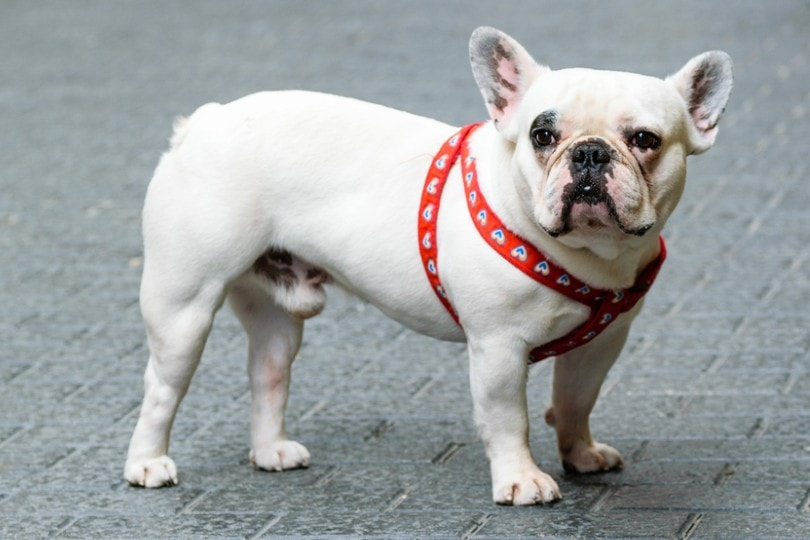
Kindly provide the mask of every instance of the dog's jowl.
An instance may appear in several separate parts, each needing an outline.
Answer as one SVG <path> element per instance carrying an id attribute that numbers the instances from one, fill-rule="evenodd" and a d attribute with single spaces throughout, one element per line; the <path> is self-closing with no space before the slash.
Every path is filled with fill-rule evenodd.
<path id="1" fill-rule="evenodd" d="M 228 104 L 207 104 L 176 125 L 171 147 L 162 157 L 148 189 L 143 214 L 145 256 L 140 298 L 150 350 L 142 409 L 130 443 L 124 477 L 133 485 L 156 487 L 177 484 L 176 466 L 168 455 L 171 425 L 194 372 L 217 310 L 227 301 L 245 328 L 249 341 L 248 374 L 252 393 L 250 458 L 257 468 L 274 471 L 308 466 L 309 450 L 287 436 L 284 419 L 292 363 L 299 348 L 305 319 L 319 314 L 326 300 L 325 283 L 348 290 L 408 327 L 440 339 L 467 342 L 474 419 L 491 465 L 492 496 L 496 503 L 522 505 L 552 502 L 561 496 L 555 480 L 539 469 L 529 447 L 526 377 L 531 362 L 555 356 L 552 402 L 545 417 L 556 430 L 560 458 L 567 471 L 585 473 L 620 468 L 624 463 L 616 449 L 594 440 L 587 422 L 604 377 L 618 355 L 666 252 L 660 233 L 684 189 L 687 156 L 710 149 L 732 87 L 732 64 L 726 53 L 715 51 L 699 54 L 666 79 L 629 73 L 578 69 L 553 70 L 535 62 L 519 43 L 493 28 L 479 28 L 469 41 L 472 70 L 491 118 L 486 122 L 461 128 L 357 100 L 301 91 L 255 93 Z M 358 239 L 374 236 L 374 251 Z"/>

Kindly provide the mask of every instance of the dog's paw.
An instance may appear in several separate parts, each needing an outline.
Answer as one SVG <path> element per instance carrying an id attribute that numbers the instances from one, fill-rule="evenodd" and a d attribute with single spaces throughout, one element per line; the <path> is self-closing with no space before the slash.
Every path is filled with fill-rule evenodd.
<path id="1" fill-rule="evenodd" d="M 594 443 L 591 445 L 577 445 L 561 456 L 564 469 L 569 472 L 578 473 L 595 473 L 621 469 L 624 464 L 621 454 L 614 448 L 605 444 L 599 443 Z"/>
<path id="2" fill-rule="evenodd" d="M 493 480 L 493 499 L 496 504 L 521 506 L 542 504 L 546 504 L 561 499 L 561 495 L 558 485 L 549 475 L 534 467 L 534 470 L 519 475 Z"/>
<path id="3" fill-rule="evenodd" d="M 155 458 L 137 460 L 139 459 L 128 460 L 125 469 L 124 477 L 131 485 L 149 488 L 155 488 L 173 486 L 178 483 L 177 472 L 176 467 L 172 459 L 165 455 Z"/>
<path id="4" fill-rule="evenodd" d="M 308 467 L 310 460 L 310 455 L 307 449 L 302 445 L 294 441 L 287 440 L 277 442 L 267 446 L 266 448 L 252 449 L 250 453 L 250 461 L 256 467 L 263 470 L 272 471 L 278 471 Z"/>

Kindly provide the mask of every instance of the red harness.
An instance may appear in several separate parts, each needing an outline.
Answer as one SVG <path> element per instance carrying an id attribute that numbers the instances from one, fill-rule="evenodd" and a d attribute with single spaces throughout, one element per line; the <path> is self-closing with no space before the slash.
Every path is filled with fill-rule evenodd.
<path id="1" fill-rule="evenodd" d="M 427 277 L 434 291 L 453 319 L 460 324 L 458 316 L 449 300 L 439 278 L 436 227 L 442 191 L 452 168 L 461 154 L 461 171 L 470 215 L 482 238 L 505 259 L 522 272 L 546 287 L 590 307 L 591 315 L 587 321 L 566 335 L 536 348 L 530 352 L 529 362 L 533 363 L 551 356 L 560 355 L 588 342 L 597 336 L 621 314 L 632 309 L 651 287 L 666 255 L 666 249 L 663 237 L 659 237 L 660 253 L 641 273 L 630 288 L 618 290 L 595 289 L 571 275 L 548 258 L 534 246 L 507 228 L 489 206 L 479 188 L 474 157 L 470 155 L 467 137 L 482 124 L 472 124 L 464 127 L 444 144 L 434 159 L 428 172 L 421 201 L 418 228 L 420 251 Z"/>

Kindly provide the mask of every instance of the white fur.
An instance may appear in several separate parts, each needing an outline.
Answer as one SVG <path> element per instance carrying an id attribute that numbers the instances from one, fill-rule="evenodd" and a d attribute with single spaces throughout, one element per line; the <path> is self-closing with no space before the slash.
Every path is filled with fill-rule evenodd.
<path id="1" fill-rule="evenodd" d="M 319 284 L 301 278 L 312 267 L 327 272 L 334 283 L 373 304 L 394 319 L 415 330 L 444 340 L 467 340 L 475 418 L 491 464 L 494 501 L 518 505 L 551 502 L 560 496 L 555 480 L 539 470 L 529 448 L 525 389 L 528 350 L 570 332 L 587 318 L 589 309 L 539 285 L 508 264 L 481 240 L 466 210 L 458 169 L 454 169 L 443 196 L 438 231 L 441 277 L 464 328 L 458 328 L 435 297 L 424 275 L 417 246 L 416 222 L 425 173 L 436 150 L 457 129 L 436 121 L 346 98 L 303 92 L 278 92 L 253 94 L 226 105 L 208 104 L 177 124 L 170 150 L 162 157 L 148 190 L 143 217 L 145 252 L 141 302 L 151 353 L 146 371 L 144 404 L 130 444 L 125 476 L 130 483 L 149 487 L 176 484 L 178 475 L 167 453 L 171 424 L 196 367 L 215 313 L 227 298 L 249 336 L 249 371 L 252 393 L 251 460 L 259 469 L 278 470 L 307 466 L 311 457 L 303 446 L 287 438 L 284 419 L 292 362 L 300 346 L 303 319 L 319 312 L 325 298 Z M 483 94 L 497 101 L 498 92 L 507 92 L 508 112 L 489 107 L 501 124 L 481 127 L 471 140 L 483 192 L 503 221 L 577 276 L 596 287 L 625 288 L 658 252 L 657 234 L 677 202 L 684 181 L 685 159 L 697 136 L 684 99 L 674 84 L 638 75 L 580 70 L 553 71 L 537 65 L 514 40 L 492 29 L 482 29 L 471 40 L 472 63 Z M 621 214 L 627 221 L 653 219 L 655 224 L 645 236 L 629 236 L 608 225 L 599 230 L 576 226 L 570 233 L 553 239 L 540 226 L 566 179 L 563 148 L 553 167 L 538 161 L 527 137 L 531 121 L 548 107 L 561 110 L 566 146 L 585 136 L 598 136 L 619 149 L 627 162 L 609 185 L 615 198 L 633 202 L 622 205 Z M 621 350 L 637 306 L 593 342 L 556 360 L 553 402 L 546 417 L 557 429 L 561 458 L 569 470 L 589 472 L 622 466 L 617 451 L 592 439 L 587 421 L 604 376 Z M 618 123 L 652 123 L 667 136 L 665 146 L 642 187 L 639 166 L 651 167 L 617 136 Z M 257 273 L 253 264 L 270 248 L 288 251 L 298 282 L 288 288 Z M 532 75 L 517 85 L 498 82 L 508 71 Z M 492 63 L 481 58 L 495 49 L 519 52 Z M 507 46 L 493 49 L 492 39 Z M 486 72 L 493 65 L 500 76 Z"/>

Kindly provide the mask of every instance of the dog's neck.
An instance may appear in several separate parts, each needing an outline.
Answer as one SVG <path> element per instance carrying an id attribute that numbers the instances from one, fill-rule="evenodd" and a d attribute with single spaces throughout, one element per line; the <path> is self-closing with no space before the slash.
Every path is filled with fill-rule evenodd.
<path id="1" fill-rule="evenodd" d="M 472 134 L 470 144 L 479 171 L 486 174 L 479 174 L 479 184 L 490 205 L 507 227 L 527 240 L 561 266 L 583 281 L 596 288 L 617 289 L 631 287 L 638 275 L 659 253 L 658 237 L 661 226 L 652 228 L 642 237 L 629 237 L 620 241 L 612 238 L 588 239 L 587 243 L 573 237 L 551 238 L 538 224 L 533 215 L 533 196 L 527 182 L 520 178 L 512 159 L 514 145 L 499 134 L 495 126 L 490 121 Z M 511 171 L 510 177 L 506 178 L 497 171 Z"/>

